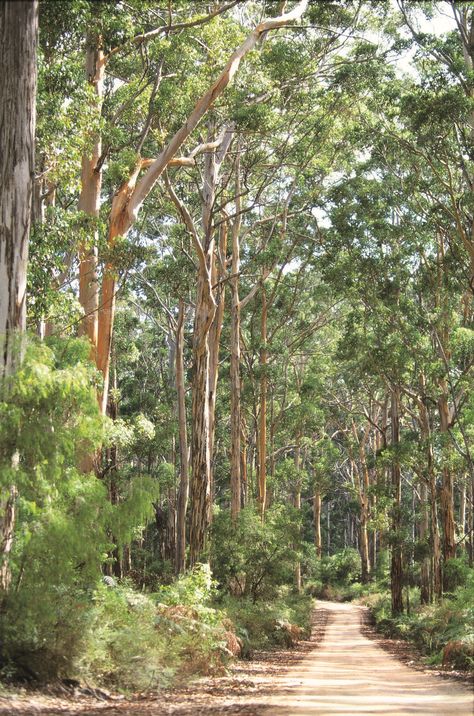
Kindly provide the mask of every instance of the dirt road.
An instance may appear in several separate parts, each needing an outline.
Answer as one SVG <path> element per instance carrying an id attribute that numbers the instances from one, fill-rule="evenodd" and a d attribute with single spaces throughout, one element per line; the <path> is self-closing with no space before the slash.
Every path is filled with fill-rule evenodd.
<path id="1" fill-rule="evenodd" d="M 268 713 L 289 716 L 380 714 L 395 716 L 409 714 L 449 716 L 472 716 L 474 704 L 473 696 L 467 688 L 432 675 L 414 671 L 391 656 L 362 634 L 360 626 L 360 608 L 351 604 L 321 603 L 321 607 L 329 609 L 329 618 L 324 639 L 319 647 L 305 655 L 300 663 L 279 679 L 278 690 L 270 699 Z"/>
<path id="2" fill-rule="evenodd" d="M 395 716 L 414 714 L 421 716 L 472 716 L 474 712 L 474 698 L 470 690 L 462 684 L 407 667 L 361 633 L 361 608 L 351 604 L 320 602 L 316 611 L 313 641 L 302 644 L 298 651 L 268 653 L 251 662 L 238 661 L 229 676 L 204 679 L 172 692 L 144 695 L 136 699 L 103 701 L 82 698 L 56 698 L 42 694 L 19 694 L 14 697 L 0 698 L 0 714 L 22 716 L 29 714 L 99 716 L 301 716 L 350 716 L 380 714 Z M 317 644 L 328 616 L 323 639 Z"/>

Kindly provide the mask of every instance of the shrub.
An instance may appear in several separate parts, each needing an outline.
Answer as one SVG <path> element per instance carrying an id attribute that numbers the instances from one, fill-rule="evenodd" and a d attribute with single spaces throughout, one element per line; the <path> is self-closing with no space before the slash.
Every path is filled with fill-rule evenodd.
<path id="1" fill-rule="evenodd" d="M 213 521 L 211 548 L 211 561 L 214 573 L 221 588 L 224 592 L 252 598 L 254 602 L 261 598 L 266 598 L 276 594 L 278 585 L 293 583 L 294 565 L 298 555 L 293 546 L 298 541 L 297 518 L 296 512 L 292 507 L 275 506 L 267 511 L 265 522 L 262 524 L 260 517 L 253 509 L 247 508 L 240 513 L 237 524 L 233 525 L 227 512 L 218 513 Z"/>
<path id="2" fill-rule="evenodd" d="M 314 577 L 319 581 L 326 585 L 347 585 L 357 580 L 360 576 L 361 564 L 360 556 L 357 550 L 350 548 L 345 549 L 331 556 L 324 557 L 320 560 L 315 561 L 313 564 Z"/>
<path id="3" fill-rule="evenodd" d="M 311 615 L 313 604 L 311 598 L 306 595 L 297 595 L 284 590 L 280 590 L 280 595 L 269 601 L 260 600 L 255 603 L 251 598 L 228 596 L 223 600 L 223 605 L 227 613 L 236 627 L 236 632 L 243 642 L 243 655 L 249 655 L 255 649 L 260 649 L 291 646 L 300 637 L 309 636 L 311 628 Z M 290 627 L 297 627 L 296 631 Z"/>
<path id="4" fill-rule="evenodd" d="M 415 606 L 409 615 L 391 616 L 390 592 L 376 593 L 365 595 L 363 600 L 372 610 L 378 629 L 387 635 L 410 640 L 416 644 L 427 657 L 430 664 L 439 664 L 443 661 L 444 667 L 453 666 L 457 668 L 473 669 L 474 665 L 474 571 L 470 569 L 465 570 L 462 560 L 451 560 L 455 562 L 461 562 L 464 585 L 438 603 L 423 606 L 417 605 L 413 597 L 417 590 L 410 590 L 411 601 Z M 460 565 L 455 565 L 456 571 Z"/>
<path id="5" fill-rule="evenodd" d="M 446 561 L 443 568 L 443 581 L 447 588 L 450 592 L 466 585 L 468 581 L 471 570 L 465 557 L 461 558 L 453 558 Z"/>
<path id="6" fill-rule="evenodd" d="M 137 592 L 126 583 L 111 588 L 101 584 L 94 593 L 93 606 L 89 614 L 87 633 L 80 658 L 76 660 L 76 675 L 89 681 L 116 688 L 140 690 L 165 686 L 198 675 L 222 672 L 229 657 L 238 647 L 232 624 L 224 611 L 212 608 L 209 603 L 213 587 L 208 565 L 199 565 L 193 572 L 180 578 L 175 584 L 163 588 L 157 594 L 149 595 Z"/>

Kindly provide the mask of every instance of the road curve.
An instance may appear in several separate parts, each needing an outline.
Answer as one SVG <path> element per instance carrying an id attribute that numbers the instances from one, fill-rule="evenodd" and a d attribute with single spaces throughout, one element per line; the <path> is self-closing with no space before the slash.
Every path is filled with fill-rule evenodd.
<path id="1" fill-rule="evenodd" d="M 328 623 L 323 641 L 313 650 L 305 655 L 301 661 L 275 684 L 275 691 L 266 701 L 265 714 L 276 716 L 293 716 L 379 714 L 398 716 L 409 714 L 428 716 L 474 716 L 474 697 L 468 688 L 437 676 L 413 670 L 401 663 L 361 633 L 361 607 L 345 603 L 319 602 L 317 607 L 329 611 Z"/>

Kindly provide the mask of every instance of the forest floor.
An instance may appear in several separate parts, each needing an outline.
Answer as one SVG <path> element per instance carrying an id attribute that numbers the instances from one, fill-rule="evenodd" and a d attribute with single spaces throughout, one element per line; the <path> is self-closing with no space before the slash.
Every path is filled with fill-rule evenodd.
<path id="1" fill-rule="evenodd" d="M 66 714 L 86 716 L 192 716 L 228 714 L 235 716 L 289 716 L 379 714 L 391 715 L 416 714 L 423 716 L 472 716 L 474 701 L 472 690 L 465 685 L 422 669 L 420 663 L 412 663 L 404 649 L 401 654 L 404 663 L 386 651 L 390 646 L 386 640 L 381 645 L 369 638 L 364 624 L 366 608 L 347 603 L 319 602 L 314 614 L 312 638 L 292 650 L 261 653 L 252 661 L 235 663 L 227 676 L 201 679 L 182 688 L 123 699 L 116 697 L 101 701 L 81 694 L 69 695 L 26 691 L 0 696 L 0 714 L 16 716 Z"/>

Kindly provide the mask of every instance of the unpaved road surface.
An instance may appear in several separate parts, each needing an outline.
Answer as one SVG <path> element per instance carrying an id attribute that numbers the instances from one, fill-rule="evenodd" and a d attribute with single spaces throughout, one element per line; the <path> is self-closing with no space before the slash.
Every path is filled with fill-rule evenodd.
<path id="1" fill-rule="evenodd" d="M 460 684 L 429 673 L 417 671 L 403 664 L 361 633 L 361 617 L 365 608 L 350 604 L 320 602 L 316 611 L 312 641 L 303 643 L 298 650 L 261 655 L 253 662 L 237 662 L 229 676 L 205 679 L 181 689 L 124 700 L 113 699 L 103 702 L 82 697 L 55 697 L 44 694 L 21 693 L 13 697 L 0 698 L 0 712 L 2 716 L 36 714 L 43 716 L 63 715 L 102 716 L 295 716 L 384 714 L 388 716 L 415 714 L 422 716 L 472 716 L 474 712 L 474 697 L 470 689 Z"/>
<path id="2" fill-rule="evenodd" d="M 408 714 L 451 716 L 472 716 L 474 709 L 474 696 L 468 688 L 438 677 L 410 669 L 380 648 L 361 633 L 360 622 L 361 608 L 351 604 L 323 603 L 324 607 L 330 611 L 324 639 L 319 647 L 304 656 L 300 663 L 279 679 L 278 691 L 270 697 L 268 714 L 291 716 L 378 714 L 397 716 Z"/>

